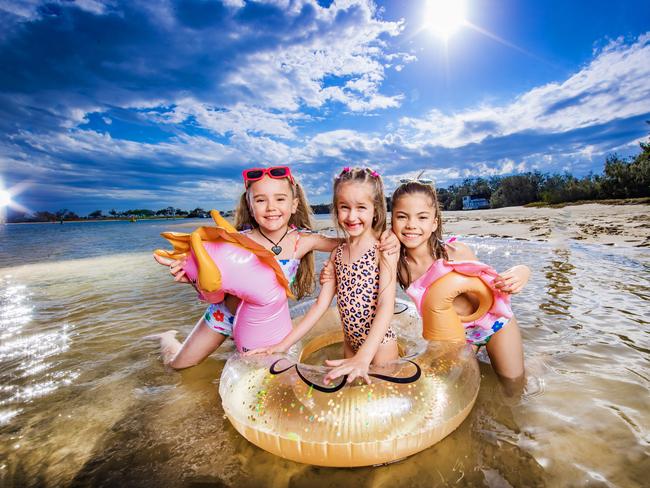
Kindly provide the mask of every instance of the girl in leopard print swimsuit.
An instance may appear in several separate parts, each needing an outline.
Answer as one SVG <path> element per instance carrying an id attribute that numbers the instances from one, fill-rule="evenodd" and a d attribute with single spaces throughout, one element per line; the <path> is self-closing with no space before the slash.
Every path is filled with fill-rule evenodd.
<path id="1" fill-rule="evenodd" d="M 327 365 L 335 366 L 325 377 L 325 382 L 347 374 L 349 383 L 359 376 L 369 383 L 368 371 L 370 364 L 382 364 L 399 358 L 396 337 L 389 324 L 393 314 L 396 289 L 396 273 L 398 256 L 378 252 L 376 248 L 380 234 L 386 229 L 386 207 L 382 180 L 378 173 L 368 168 L 344 168 L 335 180 L 333 192 L 334 196 L 333 211 L 337 226 L 346 235 L 346 242 L 341 244 L 332 252 L 331 259 L 335 266 L 336 279 L 324 283 L 316 303 L 312 306 L 303 319 L 285 339 L 277 345 L 254 351 L 252 353 L 285 351 L 311 329 L 325 312 L 336 294 L 344 335 L 344 359 L 327 361 Z"/>

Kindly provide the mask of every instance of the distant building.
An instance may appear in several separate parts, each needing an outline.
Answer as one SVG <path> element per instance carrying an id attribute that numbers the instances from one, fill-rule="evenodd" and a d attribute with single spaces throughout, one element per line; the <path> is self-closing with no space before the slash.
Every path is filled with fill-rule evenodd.
<path id="1" fill-rule="evenodd" d="M 489 200 L 485 198 L 475 198 L 471 196 L 464 196 L 462 200 L 463 204 L 463 210 L 468 210 L 483 209 L 491 207 L 490 206 Z"/>

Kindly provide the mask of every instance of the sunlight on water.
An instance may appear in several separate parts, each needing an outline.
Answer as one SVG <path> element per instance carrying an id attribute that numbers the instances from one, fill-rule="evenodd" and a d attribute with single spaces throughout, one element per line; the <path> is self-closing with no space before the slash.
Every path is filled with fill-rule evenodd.
<path id="1" fill-rule="evenodd" d="M 547 244 L 475 237 L 468 240 L 481 259 L 502 270 L 516 263 L 528 264 L 534 272 L 530 284 L 514 301 L 526 348 L 527 386 L 522 396 L 507 396 L 481 352 L 482 388 L 472 413 L 457 431 L 437 445 L 402 462 L 376 468 L 324 469 L 288 462 L 260 450 L 241 438 L 224 418 L 217 390 L 220 372 L 233 347 L 229 342 L 201 365 L 183 372 L 166 372 L 160 363 L 155 344 L 140 339 L 147 334 L 176 328 L 185 336 L 205 308 L 195 300 L 191 287 L 173 284 L 166 270 L 156 265 L 148 253 L 99 255 L 44 262 L 0 269 L 0 482 L 5 486 L 113 485 L 186 486 L 191 483 L 233 486 L 325 486 L 462 485 L 519 486 L 642 485 L 647 474 L 650 417 L 648 312 L 650 300 L 650 252 L 561 243 Z M 150 248 L 165 245 L 156 239 Z"/>

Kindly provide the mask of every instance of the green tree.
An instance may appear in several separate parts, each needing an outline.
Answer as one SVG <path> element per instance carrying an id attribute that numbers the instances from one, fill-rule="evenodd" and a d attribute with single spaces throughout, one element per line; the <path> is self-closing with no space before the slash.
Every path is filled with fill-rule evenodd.
<path id="1" fill-rule="evenodd" d="M 187 217 L 192 218 L 203 218 L 207 216 L 208 212 L 207 212 L 203 209 L 197 207 L 189 212 L 187 216 Z"/>
<path id="2" fill-rule="evenodd" d="M 540 183 L 545 178 L 541 173 L 535 172 L 504 177 L 500 179 L 500 183 L 498 187 L 491 197 L 490 200 L 491 207 L 496 208 L 508 206 L 524 205 L 539 200 Z"/>
<path id="3" fill-rule="evenodd" d="M 34 213 L 34 220 L 38 222 L 53 222 L 59 220 L 59 219 L 56 214 L 53 213 L 48 211 L 38 211 Z"/>

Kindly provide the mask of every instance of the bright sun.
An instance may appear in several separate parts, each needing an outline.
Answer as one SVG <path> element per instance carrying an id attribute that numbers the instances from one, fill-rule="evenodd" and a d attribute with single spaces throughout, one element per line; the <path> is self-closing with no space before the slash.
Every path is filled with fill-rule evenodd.
<path id="1" fill-rule="evenodd" d="M 465 0 L 427 0 L 424 15 L 424 22 L 426 27 L 444 40 L 446 40 L 465 23 L 466 9 L 466 4 Z"/>
<path id="2" fill-rule="evenodd" d="M 12 203 L 11 199 L 11 195 L 8 191 L 0 189 L 0 208 L 3 207 L 7 206 Z"/>

